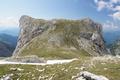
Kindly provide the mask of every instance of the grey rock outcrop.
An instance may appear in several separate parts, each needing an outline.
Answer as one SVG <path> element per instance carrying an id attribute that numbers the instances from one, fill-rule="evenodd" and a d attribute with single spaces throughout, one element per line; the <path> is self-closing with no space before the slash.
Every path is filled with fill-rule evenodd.
<path id="1" fill-rule="evenodd" d="M 77 75 L 76 80 L 109 80 L 109 79 L 101 75 L 96 75 L 87 71 L 81 71 L 83 72 L 79 72 L 81 73 Z"/>
<path id="2" fill-rule="evenodd" d="M 20 34 L 19 34 L 17 46 L 14 52 L 15 53 L 19 52 L 20 49 L 27 43 L 32 39 L 40 34 L 44 31 L 46 31 L 44 30 L 48 28 L 40 25 L 44 24 L 45 20 L 39 19 L 41 20 L 37 20 L 31 17 L 27 16 L 22 16 L 20 19 L 19 23 L 20 29 Z"/>
<path id="3" fill-rule="evenodd" d="M 22 16 L 20 19 L 20 28 L 21 28 L 18 40 L 17 46 L 14 52 L 14 56 L 20 54 L 21 49 L 23 49 L 24 48 L 26 44 L 31 43 L 31 40 L 39 36 L 42 36 L 39 38 L 44 39 L 44 37 L 47 37 L 47 41 L 46 46 L 51 45 L 55 45 L 55 46 L 64 48 L 63 45 L 67 46 L 68 48 L 73 47 L 77 50 L 83 49 L 91 55 L 94 56 L 103 55 L 107 53 L 106 46 L 105 48 L 104 40 L 102 36 L 102 26 L 99 24 L 95 22 L 88 18 L 81 20 L 71 20 L 59 19 L 49 20 L 37 19 L 27 16 Z"/>

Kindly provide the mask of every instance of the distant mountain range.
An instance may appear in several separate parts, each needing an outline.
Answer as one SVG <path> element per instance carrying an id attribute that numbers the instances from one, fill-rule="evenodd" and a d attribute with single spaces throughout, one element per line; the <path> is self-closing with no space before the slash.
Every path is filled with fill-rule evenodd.
<path id="1" fill-rule="evenodd" d="M 104 40 L 105 40 L 107 45 L 111 44 L 117 40 L 119 40 L 120 38 L 120 33 L 119 35 L 120 31 L 120 30 L 115 30 L 117 31 L 104 31 L 103 34 Z"/>
<path id="2" fill-rule="evenodd" d="M 6 57 L 11 56 L 15 48 L 17 43 L 17 39 L 19 30 L 19 28 L 12 28 L 8 29 L 0 29 L 0 57 Z"/>
<path id="3" fill-rule="evenodd" d="M 12 53 L 14 50 L 16 46 L 17 40 L 17 36 L 13 36 L 6 34 L 0 34 L 0 57 L 7 57 L 12 55 Z"/>
<path id="4" fill-rule="evenodd" d="M 3 42 L 12 46 L 16 46 L 17 40 L 17 36 L 13 36 L 8 34 L 0 34 L 0 41 Z"/>
<path id="5" fill-rule="evenodd" d="M 1 28 L 0 29 L 0 34 L 6 34 L 14 36 L 18 36 L 19 32 L 19 27 L 9 27 L 11 28 L 7 27 L 3 27 Z"/>

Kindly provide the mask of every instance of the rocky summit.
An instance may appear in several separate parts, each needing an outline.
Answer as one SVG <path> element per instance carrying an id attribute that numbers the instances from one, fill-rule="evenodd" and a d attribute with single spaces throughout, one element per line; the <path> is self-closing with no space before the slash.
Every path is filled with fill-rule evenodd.
<path id="1" fill-rule="evenodd" d="M 20 18 L 19 23 L 20 28 L 20 32 L 16 49 L 15 50 L 13 56 L 16 57 L 36 55 L 36 56 L 46 58 L 74 58 L 79 57 L 84 55 L 91 56 L 97 56 L 107 54 L 107 50 L 106 49 L 104 40 L 102 34 L 102 28 L 101 24 L 99 24 L 88 18 L 87 18 L 80 20 L 74 20 L 60 19 L 46 20 L 40 19 L 36 19 L 25 15 Z"/>

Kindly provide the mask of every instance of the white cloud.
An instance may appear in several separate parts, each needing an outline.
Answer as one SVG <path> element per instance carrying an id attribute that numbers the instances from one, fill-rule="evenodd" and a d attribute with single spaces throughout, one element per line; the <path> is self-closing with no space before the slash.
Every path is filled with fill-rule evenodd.
<path id="1" fill-rule="evenodd" d="M 107 22 L 103 24 L 103 30 L 106 31 L 113 31 L 120 30 L 120 28 L 117 24 L 116 26 L 115 23 L 110 21 L 107 21 Z"/>
<path id="2" fill-rule="evenodd" d="M 111 10 L 108 12 L 112 11 L 111 12 L 110 14 L 107 14 L 113 18 L 113 19 L 120 20 L 120 0 L 94 0 L 94 1 L 97 6 L 97 10 L 100 11 L 104 9 Z"/>
<path id="3" fill-rule="evenodd" d="M 118 12 L 116 12 L 110 15 L 112 17 L 114 18 L 112 19 L 120 20 L 120 11 Z"/>
<path id="4" fill-rule="evenodd" d="M 98 9 L 100 8 L 101 10 L 106 8 L 107 9 L 115 10 L 116 9 L 117 11 L 120 5 L 117 3 L 120 3 L 120 0 L 94 0 L 95 4 L 96 4 Z"/>
<path id="5" fill-rule="evenodd" d="M 120 2 L 120 0 L 110 0 L 111 3 L 116 3 Z"/>
<path id="6" fill-rule="evenodd" d="M 119 22 L 117 21 L 120 21 L 120 0 L 94 0 L 94 2 L 97 6 L 97 10 L 100 11 L 105 10 L 109 10 L 108 13 L 109 11 L 108 16 L 109 16 L 113 18 L 113 21 L 108 21 L 103 24 L 103 30 L 106 31 L 113 31 L 120 30 Z M 107 15 L 106 14 L 106 16 L 107 16 Z"/>
<path id="7" fill-rule="evenodd" d="M 107 4 L 105 1 L 96 1 L 97 3 L 98 9 L 97 7 L 98 11 L 100 11 L 105 8 L 106 8 Z"/>
<path id="8" fill-rule="evenodd" d="M 0 26 L 7 26 L 11 27 L 18 26 L 18 20 L 16 18 L 12 17 L 8 17 L 6 18 L 0 18 Z"/>
<path id="9" fill-rule="evenodd" d="M 112 10 L 113 8 L 113 3 L 104 1 L 105 0 L 94 0 L 94 2 L 95 2 L 97 6 L 97 10 L 100 11 L 104 9 L 108 9 Z"/>
<path id="10" fill-rule="evenodd" d="M 112 10 L 116 11 L 120 11 L 120 5 L 118 6 L 117 6 Z"/>

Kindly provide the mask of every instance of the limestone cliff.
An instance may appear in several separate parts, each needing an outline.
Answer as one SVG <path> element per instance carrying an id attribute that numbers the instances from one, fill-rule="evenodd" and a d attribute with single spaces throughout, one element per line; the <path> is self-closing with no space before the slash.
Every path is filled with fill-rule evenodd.
<path id="1" fill-rule="evenodd" d="M 103 55 L 107 53 L 107 52 L 102 35 L 102 26 L 88 18 L 81 20 L 75 20 L 57 19 L 49 20 L 37 19 L 27 16 L 22 16 L 20 19 L 20 32 L 18 41 L 17 46 L 14 52 L 14 56 L 21 56 L 36 55 L 39 57 L 53 57 L 57 58 L 58 57 L 62 58 L 79 57 L 79 55 L 90 55 L 94 56 Z M 69 56 L 71 57 L 66 57 Z"/>

